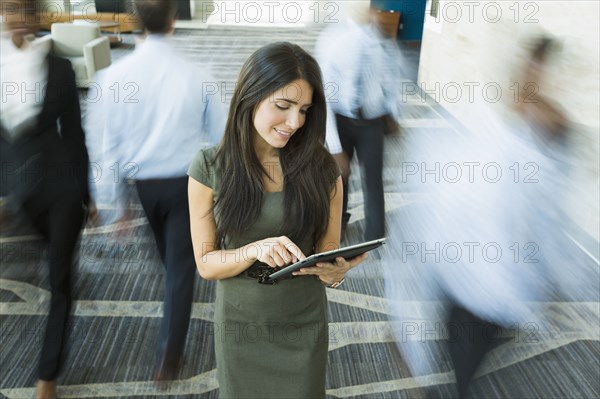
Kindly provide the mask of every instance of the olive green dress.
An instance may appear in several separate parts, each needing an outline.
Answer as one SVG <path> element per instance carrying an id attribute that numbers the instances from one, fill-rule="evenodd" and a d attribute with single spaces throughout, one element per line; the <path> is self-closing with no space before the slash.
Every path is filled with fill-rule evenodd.
<path id="1" fill-rule="evenodd" d="M 279 282 L 273 285 L 259 284 L 257 279 L 243 273 L 235 277 L 217 281 L 214 327 L 219 397 L 236 399 L 247 398 L 263 399 L 270 398 L 281 399 L 285 398 L 304 399 L 325 397 L 325 378 L 328 348 L 328 333 L 327 302 L 324 286 L 313 276 L 301 276 Z M 283 192 L 265 193 L 260 216 L 255 223 L 239 236 L 225 238 L 225 249 L 239 248 L 249 243 L 269 237 L 286 235 L 293 221 L 284 220 Z M 216 151 L 215 147 L 201 151 L 195 158 L 188 171 L 189 176 L 213 189 L 215 199 L 219 196 L 221 175 L 214 162 Z M 313 254 L 314 244 L 308 233 L 307 238 L 298 244 L 305 255 Z"/>

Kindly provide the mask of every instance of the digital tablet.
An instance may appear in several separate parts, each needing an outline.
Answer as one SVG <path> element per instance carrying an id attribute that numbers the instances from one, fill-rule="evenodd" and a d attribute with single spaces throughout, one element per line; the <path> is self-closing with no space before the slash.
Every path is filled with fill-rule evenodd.
<path id="1" fill-rule="evenodd" d="M 338 257 L 342 257 L 345 259 L 351 259 L 359 255 L 377 248 L 381 246 L 385 243 L 385 238 L 381 238 L 376 240 L 365 242 L 331 251 L 315 254 L 312 255 L 303 260 L 290 265 L 270 275 L 269 278 L 273 281 L 285 277 L 289 277 L 289 274 L 302 268 L 313 266 L 319 262 L 327 262 L 335 260 Z"/>

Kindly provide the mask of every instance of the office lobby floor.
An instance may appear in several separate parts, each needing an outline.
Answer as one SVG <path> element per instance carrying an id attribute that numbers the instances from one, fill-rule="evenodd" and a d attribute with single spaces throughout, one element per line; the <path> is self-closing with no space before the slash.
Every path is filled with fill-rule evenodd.
<path id="1" fill-rule="evenodd" d="M 73 284 L 75 301 L 64 369 L 58 381 L 60 398 L 217 398 L 212 318 L 215 289 L 214 283 L 197 278 L 192 319 L 187 341 L 185 363 L 179 379 L 160 391 L 151 382 L 155 346 L 159 330 L 164 282 L 162 267 L 152 236 L 140 206 L 132 205 L 134 219 L 127 223 L 86 229 L 82 236 Z M 415 344 L 423 345 L 432 367 L 423 375 L 412 375 L 396 346 L 397 323 L 392 316 L 395 303 L 386 298 L 383 260 L 402 250 L 392 241 L 379 255 L 371 256 L 360 268 L 354 269 L 340 289 L 329 289 L 330 335 L 327 387 L 328 398 L 379 399 L 414 398 L 451 398 L 456 396 L 451 361 L 445 351 L 443 334 L 431 334 Z M 473 398 L 600 398 L 600 303 L 597 290 L 591 290 L 568 302 L 547 302 L 542 322 L 554 326 L 551 335 L 532 328 L 505 333 L 473 382 L 471 393 Z M 15 221 L 0 232 L 1 263 L 0 278 L 0 396 L 12 399 L 33 397 L 36 365 L 46 320 L 49 286 L 44 246 L 34 233 Z M 216 79 L 231 89 L 241 65 L 255 48 L 272 41 L 289 40 L 312 52 L 319 31 L 303 29 L 258 29 L 227 27 L 213 27 L 203 30 L 177 30 L 173 39 L 178 47 L 198 65 L 211 67 Z M 407 192 L 397 177 L 404 144 L 414 135 L 456 135 L 455 122 L 431 100 L 412 95 L 406 98 L 401 117 L 402 135 L 386 138 L 384 179 L 388 220 L 400 218 L 408 207 L 422 199 L 418 193 Z M 364 225 L 364 213 L 359 174 L 355 173 L 351 184 L 350 205 L 352 216 L 344 245 L 360 241 Z M 567 243 L 587 274 L 582 279 L 598 281 L 598 256 L 585 251 L 586 244 L 574 238 Z M 133 49 L 136 37 L 124 34 L 124 45 L 113 50 L 114 61 Z M 419 52 L 407 49 L 408 77 L 413 78 Z M 428 298 L 406 298 L 434 308 L 440 304 Z M 110 213 L 113 206 L 98 197 L 99 212 Z M 122 231 L 126 239 L 113 235 L 113 231 Z M 85 93 L 82 93 L 84 118 L 86 114 Z"/>

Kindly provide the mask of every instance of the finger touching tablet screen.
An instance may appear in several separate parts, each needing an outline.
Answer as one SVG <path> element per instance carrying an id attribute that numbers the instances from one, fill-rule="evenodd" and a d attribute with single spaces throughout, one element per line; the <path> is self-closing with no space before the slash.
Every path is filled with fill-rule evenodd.
<path id="1" fill-rule="evenodd" d="M 269 276 L 271 280 L 276 280 L 284 277 L 288 277 L 293 272 L 305 267 L 313 266 L 319 262 L 329 262 L 334 260 L 339 257 L 342 257 L 347 260 L 355 257 L 359 255 L 377 248 L 381 246 L 385 243 L 385 238 L 381 238 L 376 240 L 365 242 L 331 251 L 315 254 L 312 255 L 303 260 L 290 265 L 274 273 Z"/>

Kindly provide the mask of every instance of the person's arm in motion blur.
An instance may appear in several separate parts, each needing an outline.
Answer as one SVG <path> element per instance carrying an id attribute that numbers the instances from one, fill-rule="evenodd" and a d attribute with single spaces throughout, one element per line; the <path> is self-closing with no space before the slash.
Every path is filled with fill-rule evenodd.
<path id="1" fill-rule="evenodd" d="M 208 140 L 210 145 L 215 145 L 219 143 L 224 133 L 227 115 L 227 111 L 222 101 L 222 96 L 218 93 L 215 95 L 208 95 L 203 93 L 203 101 L 205 102 L 204 117 L 204 128 L 207 133 Z M 216 82 L 212 76 L 208 81 Z"/>
<path id="2" fill-rule="evenodd" d="M 80 106 L 78 94 L 76 87 L 74 73 L 69 62 L 63 60 L 59 60 L 64 71 L 64 83 L 60 91 L 62 109 L 59 117 L 60 125 L 60 134 L 69 156 L 71 164 L 81 191 L 84 204 L 88 209 L 88 218 L 94 219 L 96 212 L 96 208 L 90 196 L 88 177 L 89 165 L 89 157 L 85 141 L 85 135 L 82 127 Z"/>
<path id="3" fill-rule="evenodd" d="M 338 133 L 335 118 L 335 116 L 328 103 L 327 110 L 326 139 L 327 148 L 335 160 L 340 170 L 343 180 L 347 181 L 351 173 L 350 166 L 350 161 L 348 155 L 343 151 Z"/>
<path id="4" fill-rule="evenodd" d="M 335 78 L 336 74 L 335 69 L 332 64 L 335 61 L 331 59 L 328 49 L 328 45 L 329 35 L 325 34 L 319 39 L 317 46 L 317 55 L 322 71 L 323 76 L 327 110 L 326 127 L 326 136 L 325 140 L 328 151 L 332 154 L 337 163 L 343 178 L 345 182 L 350 177 L 350 162 L 348 156 L 343 151 L 339 137 L 334 109 L 334 105 L 339 101 L 339 96 L 340 88 L 338 83 Z"/>
<path id="5" fill-rule="evenodd" d="M 104 223 L 108 222 L 115 223 L 124 222 L 132 218 L 132 212 L 130 208 L 127 187 L 124 177 L 124 169 L 127 164 L 122 158 L 121 151 L 125 141 L 121 131 L 117 128 L 122 122 L 109 117 L 114 114 L 113 107 L 123 106 L 113 100 L 110 95 L 102 95 L 100 100 L 90 107 L 88 118 L 93 118 L 97 122 L 102 145 L 101 152 L 101 159 L 100 182 L 105 188 L 107 196 L 102 199 L 116 206 L 114 214 L 110 215 Z M 100 93 L 110 93 L 110 86 L 117 80 L 109 75 L 110 68 L 102 71 L 96 76 Z"/>
<path id="6" fill-rule="evenodd" d="M 400 118 L 400 110 L 403 100 L 403 88 L 402 81 L 407 77 L 402 67 L 405 61 L 400 49 L 396 43 L 388 39 L 384 39 L 382 43 L 382 47 L 385 59 L 382 66 L 384 68 L 384 82 L 383 86 L 385 95 L 387 100 L 387 106 L 389 114 L 393 116 L 396 121 Z"/>

